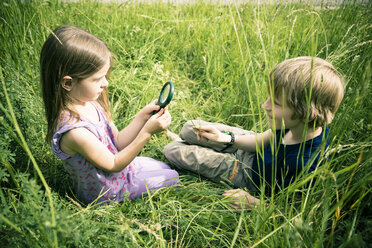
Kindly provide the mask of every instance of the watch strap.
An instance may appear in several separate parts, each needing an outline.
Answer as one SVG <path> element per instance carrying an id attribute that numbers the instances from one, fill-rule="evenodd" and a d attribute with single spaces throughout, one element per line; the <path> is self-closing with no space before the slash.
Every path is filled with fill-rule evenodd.
<path id="1" fill-rule="evenodd" d="M 226 150 L 232 146 L 235 142 L 235 136 L 233 132 L 229 131 L 227 132 L 223 132 L 226 134 L 227 134 L 231 136 L 231 138 L 230 142 L 226 144 L 226 146 L 220 151 L 222 152 Z"/>

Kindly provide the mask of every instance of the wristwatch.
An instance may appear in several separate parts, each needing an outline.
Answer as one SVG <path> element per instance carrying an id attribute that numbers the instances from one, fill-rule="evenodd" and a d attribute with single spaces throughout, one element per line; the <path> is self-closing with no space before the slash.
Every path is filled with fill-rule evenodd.
<path id="1" fill-rule="evenodd" d="M 227 144 L 226 145 L 221 151 L 222 152 L 224 151 L 233 145 L 235 141 L 235 136 L 233 132 L 229 131 L 227 132 L 223 132 L 226 134 L 230 135 L 231 137 L 231 139 L 229 143 Z"/>

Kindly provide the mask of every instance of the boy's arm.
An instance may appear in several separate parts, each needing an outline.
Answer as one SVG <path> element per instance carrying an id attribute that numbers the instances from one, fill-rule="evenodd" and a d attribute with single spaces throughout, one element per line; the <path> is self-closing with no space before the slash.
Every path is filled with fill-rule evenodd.
<path id="1" fill-rule="evenodd" d="M 246 151 L 251 152 L 255 152 L 259 148 L 265 147 L 270 141 L 273 134 L 271 129 L 270 129 L 262 133 L 260 133 L 249 135 L 235 135 L 235 141 L 233 147 Z M 228 144 L 232 139 L 230 135 L 225 133 L 220 132 L 218 129 L 212 126 L 204 126 L 202 127 L 194 127 L 194 129 L 197 129 L 197 139 L 199 140 L 202 138 L 224 144 Z"/>
<path id="2" fill-rule="evenodd" d="M 253 135 L 239 135 L 235 136 L 235 141 L 233 147 L 246 151 L 251 152 L 255 152 L 256 150 L 266 146 L 270 141 L 271 138 L 273 134 L 271 129 L 268 130 L 262 133 L 258 133 Z M 225 134 L 223 134 L 229 136 L 231 135 Z M 231 140 L 231 136 L 230 138 L 229 142 Z"/>

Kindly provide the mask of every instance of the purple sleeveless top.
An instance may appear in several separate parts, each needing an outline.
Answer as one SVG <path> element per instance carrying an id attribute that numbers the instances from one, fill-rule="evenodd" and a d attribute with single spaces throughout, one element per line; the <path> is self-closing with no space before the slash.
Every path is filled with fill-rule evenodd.
<path id="1" fill-rule="evenodd" d="M 59 125 L 53 136 L 52 145 L 53 152 L 62 160 L 64 168 L 69 174 L 72 179 L 74 188 L 78 198 L 85 203 L 90 203 L 94 201 L 101 202 L 130 200 L 139 196 L 146 191 L 146 186 L 150 189 L 158 188 L 172 185 L 178 182 L 178 179 L 170 179 L 178 176 L 177 172 L 171 169 L 164 163 L 151 158 L 141 157 L 137 157 L 122 171 L 117 173 L 104 171 L 96 167 L 87 161 L 83 156 L 78 153 L 72 156 L 63 152 L 60 147 L 59 143 L 63 134 L 68 131 L 75 128 L 86 128 L 91 132 L 114 154 L 118 153 L 112 129 L 109 124 L 102 109 L 94 104 L 97 110 L 100 120 L 97 124 L 83 118 L 77 120 L 70 119 L 70 113 L 66 111 L 61 116 Z M 155 174 L 150 171 L 156 170 Z M 150 175 L 156 175 L 155 178 Z"/>

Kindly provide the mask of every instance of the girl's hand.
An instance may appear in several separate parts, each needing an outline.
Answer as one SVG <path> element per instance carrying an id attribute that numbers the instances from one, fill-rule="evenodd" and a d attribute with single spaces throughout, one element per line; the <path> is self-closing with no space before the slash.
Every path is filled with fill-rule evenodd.
<path id="1" fill-rule="evenodd" d="M 170 126 L 171 122 L 171 116 L 169 112 L 167 107 L 162 109 L 159 112 L 151 116 L 146 123 L 143 128 L 144 131 L 149 133 L 152 135 L 162 131 L 166 129 Z"/>
<path id="2" fill-rule="evenodd" d="M 203 138 L 207 140 L 208 142 L 209 140 L 212 141 L 222 143 L 229 143 L 231 139 L 231 136 L 223 133 L 213 126 L 204 126 L 196 127 L 198 126 L 193 126 L 194 130 L 198 131 L 197 132 L 196 134 L 197 136 L 197 140 L 199 141 Z"/>
<path id="3" fill-rule="evenodd" d="M 236 209 L 251 209 L 257 207 L 259 204 L 260 200 L 254 197 L 247 192 L 243 190 L 239 189 L 231 189 L 233 190 L 228 190 L 223 193 L 222 196 L 231 198 L 232 202 L 231 206 Z"/>
<path id="4" fill-rule="evenodd" d="M 156 111 L 160 109 L 160 106 L 157 105 L 157 98 L 150 103 L 144 107 L 137 113 L 137 117 L 142 119 L 142 120 L 146 122 L 148 120 L 152 117 L 154 111 Z"/>

